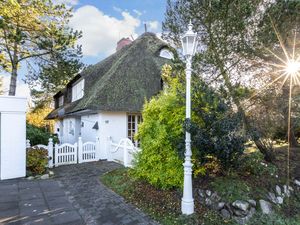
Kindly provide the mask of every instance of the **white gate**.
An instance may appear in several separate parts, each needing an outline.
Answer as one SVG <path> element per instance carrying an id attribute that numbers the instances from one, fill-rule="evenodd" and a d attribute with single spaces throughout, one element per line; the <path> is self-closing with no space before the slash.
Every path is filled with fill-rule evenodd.
<path id="1" fill-rule="evenodd" d="M 66 143 L 61 145 L 55 144 L 55 147 L 53 149 L 53 141 L 50 137 L 49 141 L 48 146 L 44 145 L 37 145 L 36 147 L 40 148 L 44 148 L 48 150 L 48 159 L 49 157 L 48 167 L 51 168 L 54 166 L 66 165 L 87 162 L 97 161 L 101 159 L 106 159 L 103 155 L 107 155 L 107 161 L 115 161 L 124 164 L 125 167 L 131 167 L 134 156 L 140 149 L 134 146 L 134 145 L 130 139 L 126 138 L 120 140 L 119 143 L 114 143 L 111 137 L 108 137 L 108 142 L 106 148 L 106 154 L 103 152 L 99 152 L 101 151 L 99 138 L 96 138 L 96 142 L 87 142 L 83 143 L 80 136 L 77 143 L 73 144 Z M 26 143 L 27 148 L 30 148 L 30 142 L 28 139 Z"/>
<path id="2" fill-rule="evenodd" d="M 95 161 L 96 159 L 96 143 L 92 142 L 87 142 L 83 144 L 82 153 L 82 161 L 85 162 Z"/>
<path id="3" fill-rule="evenodd" d="M 54 165 L 56 166 L 70 164 L 76 164 L 77 162 L 77 143 L 74 144 L 74 145 L 66 143 L 61 145 L 55 144 L 55 154 L 54 152 L 55 158 Z"/>

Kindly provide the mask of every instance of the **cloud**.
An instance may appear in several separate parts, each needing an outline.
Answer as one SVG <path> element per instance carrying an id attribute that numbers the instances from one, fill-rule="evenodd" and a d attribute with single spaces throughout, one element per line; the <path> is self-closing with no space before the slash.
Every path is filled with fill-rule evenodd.
<path id="1" fill-rule="evenodd" d="M 135 37 L 137 36 L 136 29 L 140 24 L 140 20 L 132 16 L 129 12 L 125 11 L 121 11 L 122 19 L 118 19 L 105 14 L 97 8 L 91 5 L 87 5 L 77 9 L 74 13 L 70 21 L 70 26 L 75 29 L 83 31 L 83 37 L 78 41 L 82 46 L 83 54 L 86 56 L 96 56 L 101 53 L 108 55 L 114 52 L 116 47 L 116 43 L 123 37 L 128 37 L 132 35 Z"/>
<path id="2" fill-rule="evenodd" d="M 136 9 L 133 9 L 133 12 L 137 14 L 137 16 L 141 16 L 143 13 L 140 11 Z"/>
<path id="3" fill-rule="evenodd" d="M 154 31 L 158 29 L 159 27 L 159 22 L 157 21 L 149 21 L 147 22 L 146 22 L 149 26 L 150 31 Z"/>
<path id="4" fill-rule="evenodd" d="M 78 5 L 79 1 L 80 0 L 55 0 L 54 3 L 57 4 L 64 4 L 68 6 L 73 6 Z"/>
<path id="5" fill-rule="evenodd" d="M 115 10 L 117 12 L 122 12 L 123 10 L 121 8 L 114 6 L 113 5 L 113 10 Z"/>

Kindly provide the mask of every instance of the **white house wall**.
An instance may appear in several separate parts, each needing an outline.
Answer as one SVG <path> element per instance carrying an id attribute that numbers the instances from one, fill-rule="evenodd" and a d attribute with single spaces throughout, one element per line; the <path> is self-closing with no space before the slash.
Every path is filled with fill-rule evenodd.
<path id="1" fill-rule="evenodd" d="M 95 142 L 97 136 L 98 138 L 99 136 L 99 130 L 93 129 L 93 127 L 97 121 L 100 128 L 100 114 L 90 114 L 92 115 L 82 116 L 81 117 L 81 133 L 82 141 L 85 142 L 90 141 Z"/>
<path id="2" fill-rule="evenodd" d="M 62 132 L 60 136 L 60 142 L 63 143 L 69 143 L 73 144 L 76 142 L 77 142 L 80 132 L 80 118 L 71 117 L 69 118 L 64 118 L 62 121 L 60 129 Z M 72 122 L 72 127 L 70 126 L 71 124 Z"/>
<path id="3" fill-rule="evenodd" d="M 111 137 L 113 141 L 114 142 L 118 143 L 122 138 L 126 138 L 127 136 L 127 116 L 126 112 L 101 112 L 100 115 L 100 122 L 99 126 L 100 130 L 100 141 L 101 151 L 106 152 L 110 148 L 109 144 L 108 137 Z M 117 153 L 113 153 L 113 158 L 119 160 L 123 159 L 123 153 L 120 149 Z"/>
<path id="4" fill-rule="evenodd" d="M 102 154 L 102 158 L 106 159 L 108 157 L 107 153 L 109 150 L 113 150 L 109 144 L 110 143 L 108 137 L 111 137 L 114 143 L 119 143 L 120 140 L 127 137 L 127 112 L 100 112 L 97 114 L 93 114 L 82 116 L 79 118 L 71 117 L 73 118 L 65 118 L 62 120 L 57 122 L 57 126 L 59 127 L 60 131 L 59 138 L 61 143 L 69 143 L 73 144 L 78 141 L 78 137 L 81 136 L 84 143 L 90 141 L 95 142 L 98 136 L 100 143 L 100 150 Z M 122 150 L 118 150 L 120 151 L 113 153 L 113 158 L 121 161 L 123 158 L 123 154 Z M 74 128 L 74 134 L 70 133 L 70 121 L 72 121 Z M 98 122 L 99 130 L 93 129 L 93 128 L 96 122 Z"/>

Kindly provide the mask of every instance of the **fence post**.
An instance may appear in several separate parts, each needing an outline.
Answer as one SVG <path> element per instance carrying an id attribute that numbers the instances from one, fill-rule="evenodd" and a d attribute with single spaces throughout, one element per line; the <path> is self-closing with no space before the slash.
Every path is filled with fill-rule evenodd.
<path id="1" fill-rule="evenodd" d="M 127 140 L 125 140 L 124 145 L 124 150 L 123 154 L 124 166 L 127 167 L 128 167 L 128 149 L 127 144 L 128 144 Z"/>
<path id="2" fill-rule="evenodd" d="M 28 138 L 26 141 L 26 148 L 30 148 L 31 147 L 30 142 L 30 140 Z"/>
<path id="3" fill-rule="evenodd" d="M 53 139 L 51 138 L 49 138 L 48 146 L 47 150 L 48 148 L 48 159 L 49 157 L 48 166 L 49 168 L 53 168 Z"/>
<path id="4" fill-rule="evenodd" d="M 58 156 L 59 146 L 56 142 L 55 146 L 55 150 L 54 154 L 55 158 L 54 166 L 58 165 L 59 161 L 58 163 Z"/>
<path id="5" fill-rule="evenodd" d="M 78 163 L 82 163 L 83 159 L 83 148 L 82 137 L 79 137 L 78 140 Z"/>
<path id="6" fill-rule="evenodd" d="M 95 152 L 96 150 L 95 154 L 96 158 L 97 161 L 101 159 L 102 159 L 101 154 L 100 150 L 101 152 L 100 145 L 100 141 L 99 137 L 96 137 L 95 148 Z"/>
<path id="7" fill-rule="evenodd" d="M 107 150 L 106 148 L 107 154 L 107 161 L 113 161 L 111 151 L 110 151 L 112 144 L 112 139 L 109 135 L 107 138 Z"/>

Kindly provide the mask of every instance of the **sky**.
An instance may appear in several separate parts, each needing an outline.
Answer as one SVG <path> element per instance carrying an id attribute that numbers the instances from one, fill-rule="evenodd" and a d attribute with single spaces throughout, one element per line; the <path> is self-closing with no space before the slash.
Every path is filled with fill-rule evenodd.
<path id="1" fill-rule="evenodd" d="M 147 30 L 159 34 L 161 33 L 161 26 L 164 16 L 166 5 L 166 0 L 54 0 L 58 3 L 64 3 L 74 8 L 73 16 L 70 21 L 70 27 L 83 32 L 83 36 L 77 43 L 82 45 L 83 55 L 82 61 L 86 64 L 94 64 L 100 61 L 115 52 L 116 44 L 122 37 L 131 37 L 136 38 L 144 32 L 144 23 L 147 23 Z M 25 77 L 26 71 L 26 65 L 21 65 L 22 67 L 19 73 L 16 95 L 29 97 L 30 92 L 26 84 L 22 81 Z M 4 77 L 4 88 L 7 92 L 10 77 L 6 74 Z"/>

